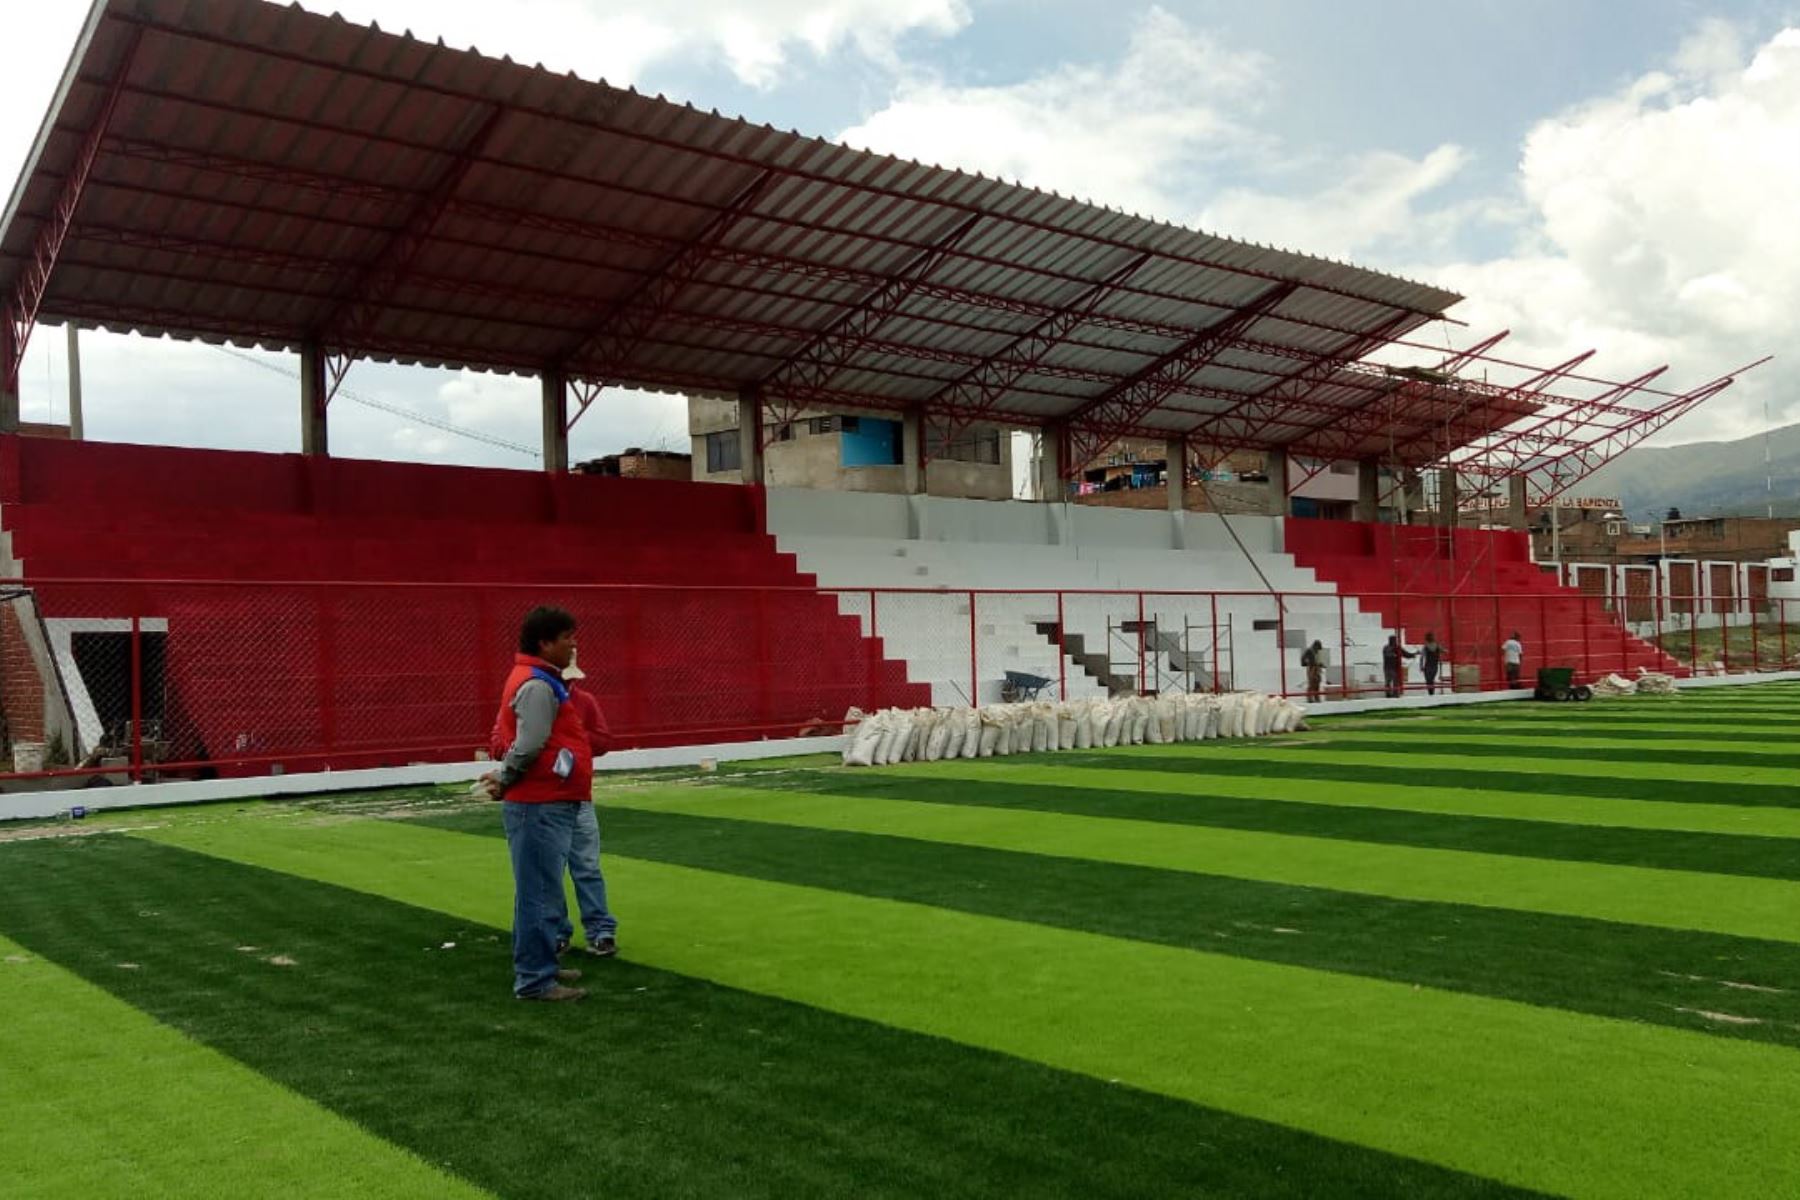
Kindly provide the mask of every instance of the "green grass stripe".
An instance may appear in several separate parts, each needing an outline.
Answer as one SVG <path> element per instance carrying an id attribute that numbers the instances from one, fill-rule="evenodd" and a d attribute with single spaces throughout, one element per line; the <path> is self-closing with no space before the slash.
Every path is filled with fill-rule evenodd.
<path id="1" fill-rule="evenodd" d="M 1488 999 L 616 857 L 608 874 L 631 927 L 628 953 L 649 965 L 925 1033 L 1540 1190 L 1595 1197 L 1781 1194 L 1800 1173 L 1800 1142 L 1790 1136 L 1800 1097 L 1800 1056 L 1786 1049 Z M 493 839 L 387 823 L 252 828 L 246 823 L 178 828 L 159 833 L 192 848 L 348 886 L 479 921 L 503 921 L 509 906 L 507 869 Z M 1100 1144 L 1111 1131 L 1095 1124 L 1088 1140 Z"/>
<path id="2" fill-rule="evenodd" d="M 734 780 L 747 787 L 1032 810 L 1152 821 L 1581 862 L 1592 862 L 1800 880 L 1800 839 L 1587 825 L 1289 800 L 1275 801 L 1218 795 L 1176 794 L 1009 782 L 1004 774 L 978 784 L 877 771 L 811 770 L 790 770 L 769 776 L 749 774 Z"/>
<path id="3" fill-rule="evenodd" d="M 1323 888 L 1405 899 L 1477 905 L 1800 943 L 1800 882 L 1489 855 L 1160 823 L 953 804 L 800 794 L 718 787 L 620 793 L 609 798 L 608 808 L 640 808 L 892 836 Z"/>
<path id="4" fill-rule="evenodd" d="M 1368 768 L 1406 774 L 1466 773 L 1466 758 L 1423 738 L 1404 739 L 1394 748 L 1361 747 L 1331 740 L 1332 735 L 1303 736 L 1290 745 L 1255 740 L 1239 744 L 1184 743 L 1150 747 L 1129 747 L 1117 757 L 1126 761 L 1139 757 L 1188 762 L 1198 771 L 1258 769 L 1242 767 L 1246 763 L 1286 767 L 1300 762 L 1312 768 L 1315 758 L 1328 759 L 1329 768 Z M 1687 765 L 1654 758 L 1647 761 L 1593 761 L 1585 756 L 1572 758 L 1538 757 L 1516 751 L 1497 765 L 1509 776 L 1552 777 L 1558 780 L 1653 781 L 1677 794 L 1688 784 L 1721 785 L 1717 790 L 1729 795 L 1743 790 L 1763 803 L 1800 804 L 1800 769 L 1736 760 L 1723 765 Z"/>
<path id="5" fill-rule="evenodd" d="M 1800 786 L 1763 780 L 1737 782 L 1613 776 L 1605 765 L 1547 762 L 1530 771 L 1508 761 L 1505 770 L 1476 768 L 1453 758 L 1441 766 L 1412 756 L 1342 755 L 1329 759 L 1280 747 L 1249 744 L 1218 749 L 1206 743 L 1136 746 L 1098 752 L 1064 752 L 1053 757 L 1056 762 L 1078 767 L 1184 773 L 1208 783 L 1232 777 L 1285 781 L 1290 789 L 1310 785 L 1371 784 L 1398 790 L 1414 787 L 1441 787 L 1494 792 L 1601 797 L 1612 799 L 1800 809 Z"/>
<path id="6" fill-rule="evenodd" d="M 1495 732 L 1473 729 L 1457 732 L 1432 729 L 1430 736 L 1375 730 L 1334 729 L 1300 735 L 1296 749 L 1337 746 L 1355 750 L 1385 750 L 1414 749 L 1424 752 L 1453 755 L 1512 756 L 1537 760 L 1571 758 L 1593 761 L 1645 762 L 1654 761 L 1688 765 L 1773 766 L 1800 771 L 1800 742 L 1790 738 L 1726 744 L 1706 739 L 1662 738 L 1653 744 L 1601 734 L 1546 737 L 1540 732 Z"/>
<path id="7" fill-rule="evenodd" d="M 509 999 L 506 939 L 487 923 L 507 913 L 508 881 L 493 841 L 452 840 L 480 846 L 467 869 L 439 880 L 466 902 L 457 916 L 130 838 L 51 843 L 0 860 L 32 881 L 4 890 L 3 920 L 101 985 L 284 1084 L 509 1196 L 673 1197 L 1359 1195 L 1497 1196 L 1504 1190 L 1479 1179 L 995 1053 L 621 960 L 594 967 L 592 997 L 577 1007 L 525 1006 Z M 207 1156 L 211 1171 L 250 1181 L 212 1195 L 253 1195 L 256 1146 L 238 1146 L 199 1122 L 162 1134 Z M 376 1195 L 340 1185 L 327 1155 L 281 1195 Z M 143 1071 L 67 1078 L 67 1088 L 169 1087 L 151 1061 Z M 55 991 L 25 997 L 37 1021 L 60 1021 Z M 118 954 L 134 954 L 141 968 L 127 975 L 111 966 Z M 110 1025 L 96 1022 L 79 1035 L 103 1043 Z M 456 1195 L 449 1181 L 406 1195 Z M 264 962 L 277 949 L 293 966 Z M 344 830 L 358 842 L 367 825 Z"/>
<path id="8" fill-rule="evenodd" d="M 880 773 L 894 778 L 955 779 L 976 783 L 1002 781 L 1023 784 L 1088 788 L 1098 792 L 1142 792 L 1164 796 L 1222 797 L 1530 820 L 1542 822 L 1789 838 L 1800 838 L 1800 809 L 1615 799 L 1532 792 L 1488 792 L 1438 784 L 1391 785 L 1334 781 L 1327 785 L 1275 775 L 1202 775 L 1182 769 L 1156 770 L 1148 760 L 1129 761 L 1109 751 L 1105 756 L 1063 755 L 1001 760 L 970 760 L 880 768 Z"/>
<path id="9" fill-rule="evenodd" d="M 607 809 L 603 814 L 609 853 L 1114 936 L 1441 988 L 1800 1047 L 1800 946 L 1507 910 L 1425 902 L 915 840 L 632 809 Z M 463 809 L 422 819 L 437 827 L 500 837 L 490 811 Z M 1741 1020 L 1723 1023 L 1700 1013 L 1724 1011 Z"/>
<path id="10" fill-rule="evenodd" d="M 1542 716 L 1524 717 L 1520 710 L 1507 707 L 1507 719 L 1528 719 L 1553 727 L 1650 727 L 1694 731 L 1715 729 L 1745 731 L 1778 731 L 1792 726 L 1793 718 L 1778 712 L 1735 713 L 1725 710 L 1688 711 L 1683 709 L 1660 709 L 1654 712 L 1610 712 L 1592 705 L 1549 705 L 1535 706 Z"/>
<path id="11" fill-rule="evenodd" d="M 282 1197 L 325 1193 L 374 1198 L 431 1196 L 472 1200 L 485 1194 L 136 1009 L 19 943 L 0 936 L 0 1188 L 18 1198 L 89 1200 L 96 1197 Z M 102 956 L 89 946 L 90 974 L 114 981 L 141 974 L 156 948 L 121 941 Z M 132 910 L 111 909 L 105 916 L 114 929 L 143 923 Z M 0 856 L 8 875 L 28 868 L 9 853 Z M 100 897 L 81 892 L 66 898 L 73 905 L 91 904 Z M 50 891 L 54 881 L 33 878 Z"/>
<path id="12" fill-rule="evenodd" d="M 1430 722 L 1435 720 L 1516 725 L 1561 732 L 1643 728 L 1666 731 L 1675 736 L 1710 736 L 1717 732 L 1747 733 L 1776 738 L 1793 725 L 1793 718 L 1770 713 L 1735 716 L 1717 712 L 1705 714 L 1666 710 L 1655 713 L 1595 715 L 1592 705 L 1551 706 L 1559 715 L 1555 717 L 1529 717 L 1517 710 L 1503 710 L 1490 715 L 1478 716 L 1466 709 L 1427 710 L 1424 715 L 1401 719 Z M 1319 718 L 1324 722 L 1356 723 L 1368 721 L 1371 714 L 1359 714 L 1352 716 Z"/>
<path id="13" fill-rule="evenodd" d="M 1533 739 L 1543 744 L 1555 745 L 1574 740 L 1603 740 L 1613 744 L 1655 743 L 1705 746 L 1734 749 L 1741 747 L 1748 753 L 1756 753 L 1760 747 L 1786 752 L 1792 740 L 1787 731 L 1771 729 L 1758 732 L 1723 732 L 1708 730 L 1697 736 L 1692 728 L 1676 726 L 1623 727 L 1610 726 L 1597 729 L 1587 726 L 1551 727 L 1532 722 L 1494 721 L 1480 722 L 1446 718 L 1419 718 L 1409 721 L 1352 722 L 1323 718 L 1315 722 L 1319 736 L 1335 736 L 1349 732 L 1383 734 L 1394 737 L 1461 739 L 1466 735 L 1505 736 Z"/>

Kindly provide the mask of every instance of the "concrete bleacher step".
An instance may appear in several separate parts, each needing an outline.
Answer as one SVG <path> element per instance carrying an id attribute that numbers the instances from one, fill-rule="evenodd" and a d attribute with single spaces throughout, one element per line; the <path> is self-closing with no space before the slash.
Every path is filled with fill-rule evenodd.
<path id="1" fill-rule="evenodd" d="M 1133 695 L 1136 691 L 1136 681 L 1112 673 L 1111 661 L 1103 654 L 1087 651 L 1085 635 L 1067 632 L 1053 620 L 1033 623 L 1037 632 L 1080 668 L 1087 677 L 1106 689 L 1108 696 Z"/>
<path id="2" fill-rule="evenodd" d="M 168 618 L 167 687 L 183 713 L 190 749 L 217 752 L 247 729 L 265 752 L 290 753 L 318 747 L 319 723 L 303 719 L 321 692 L 331 692 L 340 729 L 379 725 L 384 747 L 486 741 L 494 684 L 477 664 L 504 661 L 510 621 L 536 596 L 577 610 L 588 657 L 608 664 L 617 731 L 674 730 L 697 721 L 732 726 L 840 716 L 845 708 L 929 703 L 932 689 L 913 680 L 883 640 L 870 638 L 763 528 L 751 489 L 353 461 L 7 438 L 9 498 L 0 512 L 7 545 L 33 577 L 140 581 L 138 588 L 40 587 L 43 615 L 150 615 Z M 331 628 L 331 655 L 340 664 L 381 660 L 383 630 L 431 631 L 408 655 L 406 706 L 394 708 L 391 685 L 372 687 L 365 672 L 320 679 L 321 651 L 309 616 L 283 628 L 274 645 L 254 631 L 236 632 L 284 594 L 345 606 Z M 349 584 L 294 593 L 266 586 L 281 581 Z M 181 581 L 245 580 L 229 590 L 185 586 Z M 515 547 L 531 546 L 534 567 L 524 576 Z M 379 590 L 394 583 L 452 586 Z M 650 585 L 660 590 L 613 590 L 615 584 Z"/>

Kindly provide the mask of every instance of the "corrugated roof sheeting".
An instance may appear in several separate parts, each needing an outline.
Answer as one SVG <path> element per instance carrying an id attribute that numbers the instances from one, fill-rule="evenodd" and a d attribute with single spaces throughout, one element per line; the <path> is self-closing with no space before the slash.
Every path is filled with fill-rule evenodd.
<path id="1" fill-rule="evenodd" d="M 507 370 L 554 367 L 624 385 L 687 387 L 725 395 L 759 382 L 879 296 L 888 306 L 825 384 L 824 395 L 879 407 L 924 403 L 1009 355 L 1073 304 L 1092 309 L 1052 346 L 1036 345 L 989 404 L 993 413 L 1051 421 L 1115 392 L 1185 343 L 1287 282 L 1299 288 L 1238 334 L 1263 349 L 1230 348 L 1138 419 L 1143 430 L 1178 430 L 1297 375 L 1328 381 L 1332 357 L 1380 328 L 1395 336 L 1426 322 L 1459 298 L 1451 292 L 1342 264 L 1220 238 L 991 179 L 860 151 L 610 87 L 253 0 L 109 0 L 0 230 L 0 285 L 9 295 L 115 82 L 123 88 L 42 310 L 114 328 L 293 346 L 312 340 L 372 357 Z M 1368 387 L 1318 386 L 1297 426 L 1367 399 Z M 1136 263 L 1095 301 L 1095 287 Z"/>

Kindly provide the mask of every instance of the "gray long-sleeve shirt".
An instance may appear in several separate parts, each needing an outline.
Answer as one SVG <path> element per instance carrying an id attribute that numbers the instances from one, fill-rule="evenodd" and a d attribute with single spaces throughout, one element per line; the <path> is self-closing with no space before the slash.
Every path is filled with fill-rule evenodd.
<path id="1" fill-rule="evenodd" d="M 513 697 L 512 708 L 517 719 L 515 740 L 504 756 L 498 774 L 500 784 L 503 791 L 522 779 L 547 743 L 560 706 L 555 693 L 549 684 L 541 678 L 534 677 L 521 684 Z"/>

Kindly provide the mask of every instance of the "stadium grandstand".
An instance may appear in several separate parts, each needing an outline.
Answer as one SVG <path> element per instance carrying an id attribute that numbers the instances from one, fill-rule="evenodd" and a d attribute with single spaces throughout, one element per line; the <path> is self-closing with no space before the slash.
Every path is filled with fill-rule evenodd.
<path id="1" fill-rule="evenodd" d="M 1659 370 L 1614 380 L 1590 373 L 1591 351 L 1547 367 L 1504 357 L 1501 334 L 1465 339 L 1446 289 L 1316 257 L 1248 244 L 955 170 L 894 159 L 622 89 L 258 0 L 98 0 L 0 223 L 0 569 L 10 580 L 0 626 L 0 699 L 20 776 L 172 780 L 469 761 L 483 745 L 519 613 L 536 602 L 561 603 L 581 620 L 582 659 L 622 741 L 641 748 L 778 740 L 835 728 L 850 708 L 997 703 L 1027 685 L 1066 698 L 1248 689 L 1302 695 L 1301 649 L 1326 646 L 1328 701 L 1382 696 L 1381 645 L 1437 635 L 1461 695 L 1504 688 L 1500 643 L 1521 632 L 1527 669 L 1568 664 L 1584 680 L 1615 672 L 1691 670 L 1657 647 L 1665 616 L 1695 622 L 1697 607 L 1633 618 L 1534 564 L 1525 515 L 1730 385 L 1736 372 L 1676 391 Z M 52 324 L 292 352 L 300 363 L 301 446 L 287 456 L 96 443 L 20 430 L 18 365 L 33 334 Z M 333 459 L 327 415 L 355 362 L 368 360 L 530 375 L 542 381 L 542 473 Z M 736 484 L 571 474 L 568 432 L 611 386 L 659 389 L 737 406 Z M 765 486 L 765 451 L 798 421 L 818 412 L 895 422 L 897 489 L 859 494 Z M 978 429 L 1039 438 L 1037 500 L 973 500 L 933 494 L 930 452 Z M 1166 446 L 1168 512 L 1071 505 L 1066 482 L 1121 438 Z M 1184 496 L 1228 456 L 1251 451 L 1269 464 L 1265 512 L 1189 512 Z M 1344 478 L 1349 520 L 1291 517 L 1293 494 L 1331 472 Z M 527 579 L 507 548 L 541 546 Z"/>

